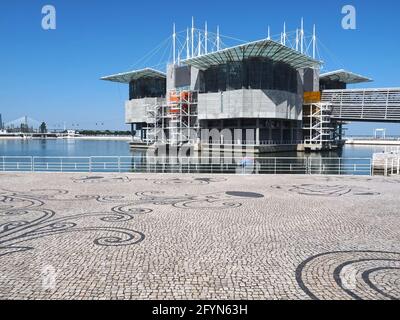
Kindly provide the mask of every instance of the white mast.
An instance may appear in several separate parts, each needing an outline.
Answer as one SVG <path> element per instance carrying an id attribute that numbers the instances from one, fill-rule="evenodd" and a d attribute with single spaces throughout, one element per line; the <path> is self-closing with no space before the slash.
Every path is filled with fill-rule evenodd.
<path id="1" fill-rule="evenodd" d="M 304 53 L 304 20 L 302 17 L 301 22 L 300 39 L 301 54 L 302 53 Z"/>
<path id="2" fill-rule="evenodd" d="M 208 31 L 207 20 L 205 23 L 205 54 L 208 54 Z"/>
<path id="3" fill-rule="evenodd" d="M 271 40 L 270 27 L 269 25 L 268 27 L 268 31 L 267 40 Z"/>
<path id="4" fill-rule="evenodd" d="M 192 22 L 191 37 L 191 56 L 194 57 L 194 17 L 192 17 Z"/>
<path id="5" fill-rule="evenodd" d="M 217 26 L 217 51 L 221 50 L 220 49 L 220 33 L 219 26 Z"/>
<path id="6" fill-rule="evenodd" d="M 300 30 L 296 29 L 296 51 L 298 51 L 299 47 L 299 31 Z"/>
<path id="7" fill-rule="evenodd" d="M 313 30 L 313 39 L 312 37 L 313 41 L 313 59 L 317 58 L 316 57 L 316 26 L 314 23 Z"/>
<path id="8" fill-rule="evenodd" d="M 190 57 L 189 42 L 190 41 L 189 37 L 190 39 L 189 34 L 189 28 L 187 28 L 186 44 L 186 55 L 188 60 Z"/>
<path id="9" fill-rule="evenodd" d="M 176 62 L 176 27 L 174 22 L 173 27 L 173 63 L 175 66 Z"/>
<path id="10" fill-rule="evenodd" d="M 287 38 L 286 29 L 286 22 L 284 22 L 284 26 L 283 29 L 284 27 L 283 32 L 283 45 L 287 46 L 286 45 L 286 36 Z"/>
<path id="11" fill-rule="evenodd" d="M 199 29 L 198 36 L 198 48 L 197 52 L 198 51 L 197 53 L 199 57 L 201 54 L 201 33 Z"/>

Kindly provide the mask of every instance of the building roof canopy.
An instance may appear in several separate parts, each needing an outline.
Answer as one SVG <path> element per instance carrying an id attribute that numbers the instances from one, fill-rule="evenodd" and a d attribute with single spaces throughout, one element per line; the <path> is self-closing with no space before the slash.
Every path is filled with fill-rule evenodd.
<path id="1" fill-rule="evenodd" d="M 244 44 L 218 51 L 194 57 L 181 61 L 185 64 L 193 66 L 203 71 L 215 65 L 225 64 L 229 62 L 240 61 L 251 58 L 255 58 L 259 57 L 266 58 L 279 62 L 284 62 L 296 69 L 321 67 L 319 66 L 323 63 L 308 56 L 272 40 L 265 39 Z"/>
<path id="2" fill-rule="evenodd" d="M 157 70 L 149 68 L 144 69 L 131 71 L 123 73 L 120 73 L 108 76 L 102 77 L 101 80 L 116 82 L 123 83 L 129 83 L 134 80 L 137 80 L 143 78 L 155 78 L 166 79 L 166 74 Z"/>
<path id="3" fill-rule="evenodd" d="M 339 81 L 348 84 L 352 84 L 369 82 L 373 81 L 372 79 L 341 69 L 342 70 L 338 70 L 330 72 L 325 73 L 320 75 L 320 79 L 323 80 Z"/>

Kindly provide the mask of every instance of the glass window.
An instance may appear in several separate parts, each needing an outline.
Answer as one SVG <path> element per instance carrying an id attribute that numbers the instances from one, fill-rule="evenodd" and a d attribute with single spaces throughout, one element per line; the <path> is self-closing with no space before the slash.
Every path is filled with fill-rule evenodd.
<path id="1" fill-rule="evenodd" d="M 130 100 L 135 99 L 139 99 L 149 97 L 165 97 L 166 91 L 166 79 L 158 78 L 141 78 L 130 82 L 129 89 L 129 96 Z"/>
<path id="2" fill-rule="evenodd" d="M 297 93 L 297 70 L 293 68 L 289 65 L 281 62 L 275 62 L 266 58 L 253 58 L 247 60 L 214 66 L 204 72 L 205 92 L 216 92 L 230 90 L 235 90 L 243 88 L 248 89 L 265 89 L 287 91 Z"/>

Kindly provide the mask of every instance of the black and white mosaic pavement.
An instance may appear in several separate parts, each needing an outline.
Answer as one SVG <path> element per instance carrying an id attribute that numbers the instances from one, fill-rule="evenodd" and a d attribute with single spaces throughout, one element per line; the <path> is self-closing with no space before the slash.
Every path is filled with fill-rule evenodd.
<path id="1" fill-rule="evenodd" d="M 375 177 L 286 176 L 107 174 L 0 174 L 0 299 L 389 299 L 400 299 L 400 182 L 395 179 Z"/>

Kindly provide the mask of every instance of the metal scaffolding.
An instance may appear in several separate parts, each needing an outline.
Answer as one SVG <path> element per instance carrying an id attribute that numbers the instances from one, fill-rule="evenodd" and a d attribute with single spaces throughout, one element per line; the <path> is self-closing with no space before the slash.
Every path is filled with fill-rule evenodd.
<path id="1" fill-rule="evenodd" d="M 198 92 L 190 90 L 169 90 L 167 97 L 167 103 L 163 105 L 155 105 L 147 107 L 147 122 L 148 126 L 145 129 L 147 133 L 145 140 L 146 144 L 151 144 L 155 142 L 159 142 L 172 145 L 179 145 L 185 143 L 189 143 L 194 144 L 198 138 L 199 132 L 198 110 L 197 107 Z"/>
<path id="2" fill-rule="evenodd" d="M 332 124 L 331 117 L 331 104 L 318 102 L 319 103 L 314 103 L 304 104 L 303 109 L 303 130 L 305 130 L 304 135 L 304 146 L 306 149 L 317 150 L 321 150 L 332 144 L 334 142 L 336 129 Z"/>
<path id="3" fill-rule="evenodd" d="M 160 113 L 163 109 L 162 110 L 162 105 L 154 104 L 156 105 L 148 105 L 146 108 L 146 112 L 147 122 L 146 120 L 147 127 L 143 128 L 145 132 L 144 138 L 144 142 L 148 145 L 152 144 L 158 140 L 162 135 L 162 125 L 160 121 L 161 119 Z"/>

